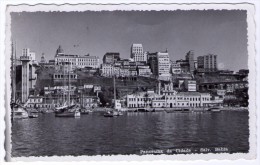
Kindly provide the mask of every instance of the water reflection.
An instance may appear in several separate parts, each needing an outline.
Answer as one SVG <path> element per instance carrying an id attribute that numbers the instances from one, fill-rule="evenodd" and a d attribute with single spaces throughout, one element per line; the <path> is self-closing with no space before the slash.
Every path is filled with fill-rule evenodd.
<path id="1" fill-rule="evenodd" d="M 104 118 L 100 113 L 95 113 L 88 115 L 82 115 L 80 119 L 68 118 L 55 118 L 53 114 L 42 114 L 36 119 L 14 120 L 12 130 L 12 154 L 14 157 L 21 156 L 40 156 L 63 155 L 88 155 L 111 154 L 139 154 L 140 150 L 181 148 L 188 147 L 227 147 L 233 152 L 247 152 L 249 148 L 249 144 L 248 139 L 249 135 L 248 120 L 248 112 L 230 112 L 208 113 L 171 113 L 157 112 L 155 113 L 129 113 L 116 118 Z"/>

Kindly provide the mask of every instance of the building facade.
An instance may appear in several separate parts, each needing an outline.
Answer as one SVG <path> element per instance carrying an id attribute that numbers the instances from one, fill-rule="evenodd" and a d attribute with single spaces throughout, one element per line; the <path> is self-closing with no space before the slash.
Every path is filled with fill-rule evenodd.
<path id="1" fill-rule="evenodd" d="M 72 66 L 74 68 L 81 68 L 88 67 L 95 68 L 99 68 L 100 64 L 99 57 L 95 56 L 86 55 L 80 56 L 82 55 L 72 55 L 64 54 L 63 50 L 60 45 L 56 52 L 55 59 L 55 64 L 57 65 L 61 65 L 65 62 L 69 62 Z"/>
<path id="2" fill-rule="evenodd" d="M 115 62 L 120 60 L 120 53 L 116 52 L 107 52 L 103 57 L 103 63 L 108 64 L 114 64 Z"/>
<path id="3" fill-rule="evenodd" d="M 189 66 L 189 72 L 192 73 L 193 73 L 195 69 L 194 62 L 194 52 L 195 51 L 191 50 L 186 54 L 186 61 L 188 62 Z"/>
<path id="4" fill-rule="evenodd" d="M 168 80 L 170 76 L 170 61 L 168 52 L 167 51 L 165 52 L 157 52 L 158 64 L 158 78 L 162 80 Z"/>
<path id="5" fill-rule="evenodd" d="M 132 44 L 131 49 L 131 56 L 129 56 L 133 59 L 135 60 L 133 61 L 141 61 L 146 62 L 147 60 L 147 52 L 146 54 L 143 50 L 143 48 L 142 44 Z"/>
<path id="6" fill-rule="evenodd" d="M 197 62 L 198 72 L 216 72 L 218 70 L 217 67 L 217 55 L 209 54 L 208 55 L 200 56 L 197 58 Z"/>
<path id="7" fill-rule="evenodd" d="M 21 93 L 22 98 L 21 99 L 22 103 L 24 103 L 27 101 L 29 94 L 29 90 L 34 88 L 36 83 L 37 78 L 37 74 L 35 72 L 35 68 L 38 64 L 36 60 L 35 59 L 35 53 L 30 51 L 29 47 L 22 50 L 22 56 L 20 56 L 20 60 L 22 64 L 22 95 Z"/>

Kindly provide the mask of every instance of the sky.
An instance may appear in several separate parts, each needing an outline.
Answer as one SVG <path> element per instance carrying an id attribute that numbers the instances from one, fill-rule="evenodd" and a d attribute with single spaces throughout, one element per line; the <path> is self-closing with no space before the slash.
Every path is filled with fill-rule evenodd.
<path id="1" fill-rule="evenodd" d="M 105 52 L 119 52 L 122 58 L 130 58 L 130 48 L 133 43 L 142 43 L 144 51 L 155 52 L 168 50 L 171 60 L 175 60 L 184 59 L 186 54 L 190 50 L 194 50 L 195 57 L 208 54 L 214 54 L 218 55 L 218 61 L 219 69 L 227 69 L 236 71 L 247 68 L 248 59 L 247 46 L 247 32 L 246 11 L 240 10 L 210 10 L 200 11 L 196 10 L 185 11 L 178 10 L 174 11 L 105 11 L 97 12 L 93 11 L 81 12 L 31 12 L 11 13 L 11 37 L 16 42 L 17 56 L 20 56 L 23 48 L 29 48 L 36 53 L 36 59 L 39 60 L 43 52 L 47 60 L 54 59 L 55 53 L 59 45 L 61 45 L 65 54 L 73 54 L 84 55 L 89 54 L 95 56 L 99 56 L 101 61 Z"/>

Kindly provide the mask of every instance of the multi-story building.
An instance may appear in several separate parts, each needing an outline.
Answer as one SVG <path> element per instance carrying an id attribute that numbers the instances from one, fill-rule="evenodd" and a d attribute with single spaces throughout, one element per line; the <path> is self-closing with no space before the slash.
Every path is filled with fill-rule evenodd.
<path id="1" fill-rule="evenodd" d="M 131 49 L 131 56 L 129 56 L 133 59 L 135 60 L 133 61 L 141 61 L 146 62 L 147 60 L 147 53 L 144 53 L 142 44 L 132 44 Z"/>
<path id="2" fill-rule="evenodd" d="M 200 56 L 197 58 L 197 62 L 198 72 L 216 72 L 217 70 L 217 55 L 209 54 L 208 55 Z"/>
<path id="3" fill-rule="evenodd" d="M 152 72 L 154 76 L 158 76 L 158 60 L 157 53 L 148 53 L 147 60 L 147 62 L 151 69 L 151 73 Z"/>
<path id="4" fill-rule="evenodd" d="M 168 52 L 167 51 L 165 52 L 157 52 L 158 64 L 158 78 L 162 80 L 168 80 L 170 76 L 170 61 Z"/>
<path id="5" fill-rule="evenodd" d="M 63 50 L 60 45 L 56 52 L 55 59 L 55 64 L 58 65 L 62 65 L 64 61 L 65 62 L 69 62 L 72 66 L 74 68 L 82 68 L 86 67 L 99 68 L 100 63 L 99 58 L 100 57 L 87 55 L 80 56 L 82 55 L 72 55 L 64 54 Z"/>
<path id="6" fill-rule="evenodd" d="M 137 67 L 138 75 L 141 76 L 146 77 L 150 77 L 152 73 L 151 74 L 151 70 L 149 66 L 147 65 L 145 66 L 139 66 Z"/>
<path id="7" fill-rule="evenodd" d="M 186 54 L 186 61 L 188 62 L 189 66 L 189 72 L 192 73 L 193 73 L 195 69 L 194 62 L 194 52 L 195 51 L 191 50 Z"/>
<path id="8" fill-rule="evenodd" d="M 101 76 L 108 77 L 112 77 L 114 74 L 114 65 L 110 64 L 101 64 Z"/>
<path id="9" fill-rule="evenodd" d="M 205 107 L 209 106 L 212 102 L 211 100 L 211 96 L 209 93 L 189 92 L 183 92 L 177 93 L 173 95 L 161 95 L 154 93 L 141 92 L 136 94 L 127 95 L 127 107 L 130 108 L 148 108 L 146 107 L 153 108 L 160 108 L 187 107 Z"/>
<path id="10" fill-rule="evenodd" d="M 172 62 L 171 63 L 171 68 L 172 74 L 181 74 L 182 72 L 180 63 Z"/>
<path id="11" fill-rule="evenodd" d="M 133 94 L 127 95 L 126 99 L 127 101 L 127 107 L 130 108 L 137 108 L 152 107 L 152 100 L 160 100 L 162 96 L 155 93 L 151 91 L 152 92 L 141 92 Z"/>
<path id="12" fill-rule="evenodd" d="M 107 52 L 103 57 L 103 63 L 110 64 L 114 64 L 115 62 L 120 60 L 120 53 L 116 52 Z"/>
<path id="13" fill-rule="evenodd" d="M 184 82 L 185 88 L 187 91 L 192 92 L 196 92 L 197 88 L 195 87 L 197 87 L 196 82 L 196 80 L 185 80 Z"/>

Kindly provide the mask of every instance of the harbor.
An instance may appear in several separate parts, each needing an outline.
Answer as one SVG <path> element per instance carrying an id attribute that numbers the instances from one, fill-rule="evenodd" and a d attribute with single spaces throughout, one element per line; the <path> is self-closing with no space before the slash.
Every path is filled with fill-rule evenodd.
<path id="1" fill-rule="evenodd" d="M 95 155 L 140 154 L 140 150 L 161 149 L 187 148 L 206 147 L 218 147 L 220 146 L 229 148 L 229 153 L 243 153 L 248 151 L 248 139 L 249 135 L 248 120 L 248 111 L 239 110 L 235 111 L 222 111 L 217 113 L 213 112 L 203 113 L 183 113 L 179 112 L 173 113 L 167 113 L 163 111 L 157 112 L 145 113 L 123 112 L 123 116 L 111 118 L 103 117 L 103 111 L 100 110 L 87 115 L 83 115 L 79 118 L 56 118 L 54 113 L 39 114 L 38 118 L 14 120 L 12 124 L 12 157 L 31 156 L 51 156 L 56 155 L 60 156 L 69 155 L 75 156 L 84 155 Z"/>
<path id="2" fill-rule="evenodd" d="M 159 14 L 153 10 L 148 14 L 138 14 L 134 11 L 123 11 L 143 20 L 136 22 L 118 11 L 70 13 L 56 12 L 54 16 L 43 17 L 46 12 L 12 14 L 12 30 L 16 32 L 12 37 L 10 53 L 11 64 L 10 75 L 11 80 L 9 85 L 11 92 L 7 105 L 10 105 L 12 157 L 47 156 L 68 156 L 127 155 L 131 154 L 140 155 L 152 153 L 157 154 L 182 154 L 175 151 L 187 148 L 196 154 L 202 148 L 214 148 L 207 153 L 214 153 L 215 148 L 224 148 L 219 150 L 228 153 L 249 153 L 249 113 L 255 110 L 249 108 L 249 69 L 246 62 L 247 52 L 238 51 L 226 44 L 220 49 L 215 42 L 208 45 L 205 41 L 210 42 L 221 35 L 213 32 L 213 36 L 207 39 L 208 33 L 200 36 L 206 37 L 200 41 L 193 40 L 201 38 L 194 33 L 191 38 L 183 37 L 194 30 L 187 29 L 182 32 L 175 24 L 176 20 L 184 23 L 182 27 L 187 28 L 187 20 L 176 10 L 180 14 L 178 19 L 172 19 L 174 15 L 168 18 L 171 12 L 161 15 L 165 20 L 143 26 L 150 33 L 143 35 L 142 22 L 151 21 L 153 17 L 149 17 L 150 13 Z M 221 17 L 219 13 L 205 10 L 200 12 L 213 12 L 204 16 Z M 41 28 L 23 27 L 23 25 L 38 25 L 39 19 L 43 24 Z M 229 21 L 236 18 L 231 17 L 218 25 L 213 22 L 215 28 L 220 24 L 227 26 Z M 62 28 L 56 29 L 47 20 L 54 22 L 59 22 Z M 17 34 L 31 34 L 31 30 L 40 35 L 22 36 Z M 205 33 L 207 29 L 200 31 L 201 25 L 198 25 L 198 34 Z M 69 18 L 76 21 L 71 24 L 63 18 Z M 241 55 L 241 61 L 233 61 L 237 55 Z M 102 17 L 108 19 L 107 23 L 99 22 Z M 110 25 L 109 19 L 114 20 L 113 29 Z M 223 43 L 228 39 L 224 36 L 219 42 Z M 50 42 L 49 36 L 44 34 L 51 34 L 54 40 Z M 234 47 L 242 47 L 246 51 L 246 44 Z M 78 23 L 78 13 L 83 19 Z M 39 38 L 40 43 L 35 43 L 35 38 Z M 128 33 L 126 29 L 137 29 Z M 165 36 L 159 33 L 165 30 Z M 195 16 L 190 13 L 187 18 Z M 214 18 L 206 18 L 211 22 Z M 72 31 L 69 27 L 79 30 Z M 227 29 L 238 28 L 232 24 L 232 28 Z M 188 44 L 191 42 L 203 44 Z M 241 19 L 236 21 L 241 24 Z"/>

